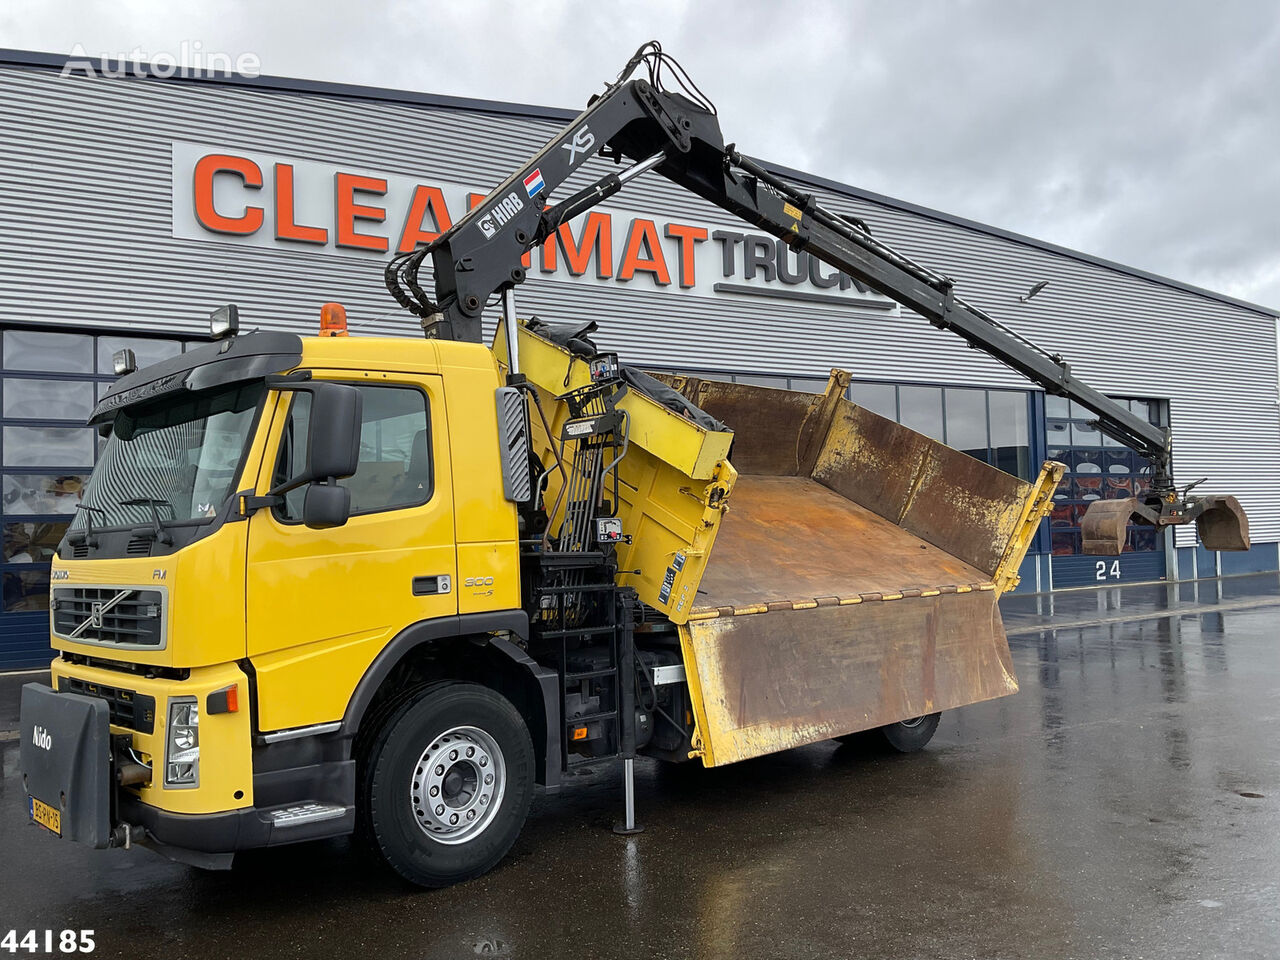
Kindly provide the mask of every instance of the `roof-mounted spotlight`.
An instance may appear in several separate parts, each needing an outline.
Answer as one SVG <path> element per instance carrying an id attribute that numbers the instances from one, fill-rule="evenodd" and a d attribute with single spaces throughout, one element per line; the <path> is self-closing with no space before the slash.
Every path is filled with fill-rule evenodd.
<path id="1" fill-rule="evenodd" d="M 235 336 L 239 331 L 238 307 L 232 303 L 216 309 L 210 316 L 210 332 L 213 340 L 220 340 Z"/>
<path id="2" fill-rule="evenodd" d="M 113 352 L 112 361 L 114 373 L 118 376 L 122 376 L 133 373 L 137 370 L 137 362 L 135 353 L 132 349 L 126 348 Z"/>

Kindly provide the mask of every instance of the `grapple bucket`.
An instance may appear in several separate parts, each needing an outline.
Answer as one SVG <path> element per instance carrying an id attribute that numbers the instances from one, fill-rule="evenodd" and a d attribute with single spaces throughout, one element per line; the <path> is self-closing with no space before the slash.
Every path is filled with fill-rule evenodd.
<path id="1" fill-rule="evenodd" d="M 1129 523 L 1168 525 L 1187 523 L 1194 519 L 1201 544 L 1208 550 L 1244 551 L 1250 548 L 1249 530 L 1247 516 L 1236 498 L 1228 495 L 1211 495 L 1191 500 L 1176 518 L 1164 518 L 1137 498 L 1095 501 L 1090 505 L 1081 521 L 1082 549 L 1085 554 L 1100 555 L 1119 555 L 1124 549 Z"/>
<path id="2" fill-rule="evenodd" d="M 1090 503 L 1081 521 L 1082 553 L 1092 555 L 1119 555 L 1125 545 L 1130 518 L 1141 504 L 1135 497 L 1121 499 L 1099 500 Z"/>
<path id="3" fill-rule="evenodd" d="M 1229 495 L 1215 495 L 1202 497 L 1199 503 L 1205 509 L 1196 519 L 1198 535 L 1202 545 L 1208 550 L 1244 551 L 1250 549 L 1250 537 L 1247 516 L 1236 498 Z"/>

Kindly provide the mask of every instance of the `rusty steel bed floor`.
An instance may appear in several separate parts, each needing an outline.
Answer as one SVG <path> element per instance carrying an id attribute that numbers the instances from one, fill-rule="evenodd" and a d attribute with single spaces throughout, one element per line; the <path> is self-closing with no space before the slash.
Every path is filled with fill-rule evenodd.
<path id="1" fill-rule="evenodd" d="M 739 476 L 694 607 L 695 611 L 785 601 L 804 601 L 827 597 L 844 598 L 869 594 L 888 594 L 991 583 L 987 575 L 807 477 Z"/>

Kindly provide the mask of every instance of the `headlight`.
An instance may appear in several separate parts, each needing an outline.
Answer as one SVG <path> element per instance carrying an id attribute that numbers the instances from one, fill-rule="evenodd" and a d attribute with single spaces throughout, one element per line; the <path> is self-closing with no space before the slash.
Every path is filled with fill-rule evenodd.
<path id="1" fill-rule="evenodd" d="M 165 786 L 196 786 L 198 782 L 199 756 L 199 707 L 194 697 L 170 698 L 168 708 L 167 744 L 165 778 Z"/>

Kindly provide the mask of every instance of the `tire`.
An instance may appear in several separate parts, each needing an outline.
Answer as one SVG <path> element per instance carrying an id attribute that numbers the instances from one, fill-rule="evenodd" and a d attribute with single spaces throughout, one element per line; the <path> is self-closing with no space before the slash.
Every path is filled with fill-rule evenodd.
<path id="1" fill-rule="evenodd" d="M 834 738 L 841 743 L 855 747 L 874 751 L 888 748 L 901 753 L 911 753 L 921 750 L 932 738 L 937 728 L 941 714 L 935 713 L 913 719 Z"/>
<path id="2" fill-rule="evenodd" d="M 923 749 L 935 734 L 941 716 L 939 712 L 909 720 L 884 726 L 877 730 L 892 749 L 902 753 L 911 753 Z"/>
<path id="3" fill-rule="evenodd" d="M 533 793 L 535 755 L 526 724 L 514 706 L 498 693 L 475 683 L 433 684 L 400 706 L 377 732 L 363 761 L 359 815 L 362 831 L 381 858 L 406 881 L 435 889 L 468 880 L 487 872 L 507 854 L 526 820 Z"/>

